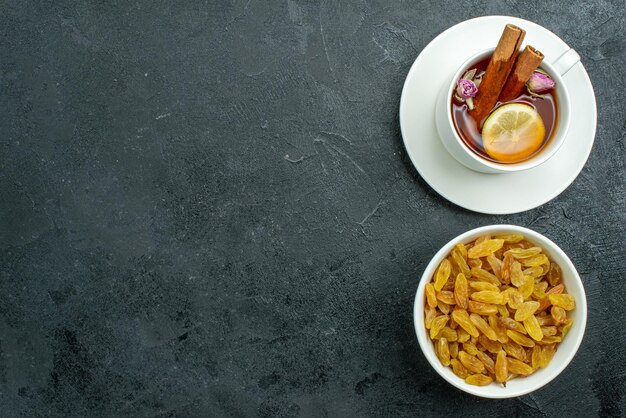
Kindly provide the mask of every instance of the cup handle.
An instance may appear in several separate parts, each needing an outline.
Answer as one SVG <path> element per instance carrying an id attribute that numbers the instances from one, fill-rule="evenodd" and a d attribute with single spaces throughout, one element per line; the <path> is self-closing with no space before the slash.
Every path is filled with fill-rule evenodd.
<path id="1" fill-rule="evenodd" d="M 581 59 L 579 55 L 575 50 L 570 48 L 562 54 L 551 64 L 554 69 L 559 75 L 564 76 L 574 65 L 578 63 Z"/>

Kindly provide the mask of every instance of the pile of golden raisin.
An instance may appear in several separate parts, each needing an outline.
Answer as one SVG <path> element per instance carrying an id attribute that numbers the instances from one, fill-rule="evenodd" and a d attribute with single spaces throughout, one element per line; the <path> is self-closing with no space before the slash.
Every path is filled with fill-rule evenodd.
<path id="1" fill-rule="evenodd" d="M 541 248 L 532 244 L 519 234 L 493 236 L 482 236 L 468 244 L 457 244 L 448 257 L 441 262 L 430 283 L 426 285 L 425 327 L 434 343 L 435 352 L 443 365 L 451 367 L 453 372 L 469 384 L 483 386 L 495 381 L 504 384 L 515 377 L 529 375 L 539 368 L 545 368 L 553 356 L 557 345 L 571 328 L 573 322 L 566 314 L 575 308 L 575 299 L 566 290 L 561 280 L 561 269 L 543 253 Z"/>

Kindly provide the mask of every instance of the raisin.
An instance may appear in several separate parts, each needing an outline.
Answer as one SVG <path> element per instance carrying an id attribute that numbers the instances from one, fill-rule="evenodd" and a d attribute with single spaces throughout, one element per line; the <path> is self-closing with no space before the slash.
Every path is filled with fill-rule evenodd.
<path id="1" fill-rule="evenodd" d="M 494 254 L 491 254 L 486 257 L 486 259 L 493 273 L 499 281 L 501 279 L 502 261 L 497 258 Z"/>
<path id="2" fill-rule="evenodd" d="M 522 306 L 524 302 L 524 298 L 520 292 L 518 290 L 514 289 L 510 289 L 508 292 L 509 296 L 508 305 L 513 309 L 518 309 Z"/>
<path id="3" fill-rule="evenodd" d="M 544 338 L 543 333 L 535 315 L 531 315 L 523 321 L 524 326 L 527 331 L 529 336 L 536 341 L 540 341 Z"/>
<path id="4" fill-rule="evenodd" d="M 435 291 L 434 286 L 430 283 L 428 283 L 425 288 L 425 292 L 427 300 L 428 305 L 433 308 L 437 307 L 437 300 Z"/>
<path id="5" fill-rule="evenodd" d="M 531 247 L 529 248 L 513 248 L 505 252 L 505 254 L 507 253 L 511 254 L 514 258 L 518 259 L 527 258 L 538 255 L 543 251 L 540 247 Z"/>
<path id="6" fill-rule="evenodd" d="M 464 379 L 469 376 L 469 372 L 460 362 L 457 358 L 455 358 L 450 361 L 453 371 L 457 376 L 463 379 Z"/>
<path id="7" fill-rule="evenodd" d="M 548 344 L 550 345 L 545 345 L 542 350 L 542 358 L 541 367 L 544 368 L 546 367 L 553 356 L 556 348 L 555 344 Z"/>
<path id="8" fill-rule="evenodd" d="M 508 373 L 507 360 L 506 352 L 504 350 L 500 350 L 497 354 L 495 365 L 495 376 L 497 382 L 505 384 L 507 380 Z"/>
<path id="9" fill-rule="evenodd" d="M 488 385 L 493 382 L 492 378 L 488 376 L 481 374 L 473 374 L 464 379 L 467 384 L 478 386 L 484 386 Z"/>
<path id="10" fill-rule="evenodd" d="M 496 276 L 481 268 L 471 268 L 471 277 L 479 281 L 483 281 L 492 284 L 496 286 L 500 286 L 500 280 Z"/>
<path id="11" fill-rule="evenodd" d="M 509 341 L 509 342 L 502 344 L 502 346 L 507 355 L 523 361 L 526 357 L 526 354 L 523 348 L 512 340 Z"/>
<path id="12" fill-rule="evenodd" d="M 528 299 L 532 294 L 534 290 L 534 285 L 535 283 L 533 277 L 529 276 L 523 276 L 524 280 L 523 284 L 519 287 L 518 286 L 518 291 L 520 292 L 525 299 Z"/>
<path id="13" fill-rule="evenodd" d="M 502 343 L 506 342 L 509 339 L 506 333 L 506 329 L 502 323 L 498 319 L 495 315 L 489 315 L 488 320 L 490 327 L 496 332 L 497 340 Z"/>
<path id="14" fill-rule="evenodd" d="M 538 310 L 538 312 L 542 312 L 544 311 L 551 306 L 551 303 L 548 296 L 546 296 L 541 299 L 540 300 L 540 304 Z"/>
<path id="15" fill-rule="evenodd" d="M 480 302 L 501 305 L 504 303 L 504 299 L 501 293 L 492 291 L 480 291 L 472 293 L 470 297 L 474 300 Z"/>
<path id="16" fill-rule="evenodd" d="M 533 301 L 523 302 L 517 309 L 514 316 L 515 321 L 521 322 L 528 318 L 536 312 L 539 306 L 539 302 Z"/>
<path id="17" fill-rule="evenodd" d="M 477 291 L 486 291 L 484 290 L 499 292 L 499 288 L 498 286 L 491 283 L 486 282 L 482 281 L 471 281 L 470 283 L 469 281 L 469 286 L 473 289 Z"/>
<path id="18" fill-rule="evenodd" d="M 457 356 L 459 360 L 467 370 L 473 373 L 482 373 L 484 370 L 484 366 L 480 360 L 474 356 L 469 354 L 464 351 L 459 351 L 458 356 Z"/>
<path id="19" fill-rule="evenodd" d="M 541 312 L 536 315 L 538 321 L 541 326 L 548 326 L 555 325 L 554 319 L 551 317 L 546 315 L 545 312 Z"/>
<path id="20" fill-rule="evenodd" d="M 467 249 L 463 244 L 459 243 L 458 242 L 455 246 L 455 248 L 464 259 L 467 259 Z"/>
<path id="21" fill-rule="evenodd" d="M 478 258 L 487 256 L 493 253 L 499 249 L 503 247 L 504 240 L 500 239 L 489 239 L 477 244 L 468 250 L 468 258 Z"/>
<path id="22" fill-rule="evenodd" d="M 457 306 L 463 309 L 467 309 L 468 307 L 469 296 L 468 283 L 467 279 L 465 275 L 461 273 L 456 278 L 454 290 L 454 299 Z"/>
<path id="23" fill-rule="evenodd" d="M 443 291 L 436 292 L 436 298 L 440 301 L 445 303 L 449 305 L 454 305 L 456 302 L 454 297 L 454 293 L 452 291 L 448 291 L 442 290 Z"/>
<path id="24" fill-rule="evenodd" d="M 525 329 L 522 324 L 518 322 L 511 318 L 500 318 L 500 321 L 507 329 L 515 331 L 520 333 L 525 334 L 527 333 Z"/>
<path id="25" fill-rule="evenodd" d="M 452 313 L 453 318 L 459 325 L 462 328 L 471 336 L 478 337 L 479 333 L 475 326 L 474 326 L 470 320 L 469 314 L 464 310 L 459 309 L 455 309 Z"/>
<path id="26" fill-rule="evenodd" d="M 452 358 L 456 358 L 458 353 L 458 344 L 457 342 L 453 342 L 449 344 L 449 349 L 450 357 Z"/>
<path id="27" fill-rule="evenodd" d="M 511 271 L 511 266 L 514 260 L 514 259 L 511 254 L 506 254 L 503 259 L 501 271 L 501 281 L 506 284 L 510 283 Z"/>
<path id="28" fill-rule="evenodd" d="M 492 304 L 488 304 L 481 302 L 474 301 L 470 300 L 468 303 L 468 308 L 469 312 L 474 313 L 481 315 L 487 315 L 485 316 L 496 314 L 498 311 L 497 306 Z"/>
<path id="29" fill-rule="evenodd" d="M 450 311 L 450 306 L 444 302 L 438 301 L 438 303 L 437 305 L 440 311 L 444 314 L 448 315 Z"/>
<path id="30" fill-rule="evenodd" d="M 532 293 L 532 297 L 538 300 L 542 299 L 545 295 L 546 289 L 547 291 L 548 283 L 545 281 L 541 281 L 537 283 L 535 283 L 533 292 Z"/>
<path id="31" fill-rule="evenodd" d="M 557 343 L 562 341 L 562 338 L 558 336 L 544 336 L 542 340 L 537 342 L 538 343 L 544 345 Z"/>
<path id="32" fill-rule="evenodd" d="M 504 234 L 496 236 L 496 238 L 501 239 L 506 243 L 511 243 L 509 244 L 518 243 L 524 240 L 524 236 L 520 234 Z"/>
<path id="33" fill-rule="evenodd" d="M 524 275 L 522 269 L 521 270 L 521 265 L 518 261 L 514 261 L 511 265 L 510 279 L 512 284 L 517 287 L 520 287 L 525 281 L 526 276 Z"/>
<path id="34" fill-rule="evenodd" d="M 576 307 L 574 298 L 568 294 L 549 294 L 548 297 L 552 305 L 560 307 L 568 311 L 572 310 Z"/>
<path id="35" fill-rule="evenodd" d="M 566 319 L 565 325 L 563 326 L 561 330 L 562 334 L 562 337 L 566 337 L 565 336 L 569 331 L 573 324 L 573 320 L 569 319 Z"/>
<path id="36" fill-rule="evenodd" d="M 444 366 L 448 366 L 450 363 L 450 354 L 449 349 L 448 342 L 446 338 L 441 338 L 438 343 L 438 351 L 437 349 L 438 356 L 441 362 Z"/>
<path id="37" fill-rule="evenodd" d="M 456 278 L 456 276 L 454 273 L 454 271 L 451 271 L 451 273 L 447 281 L 441 290 L 448 291 L 453 291 Z"/>
<path id="38" fill-rule="evenodd" d="M 435 338 L 435 339 L 442 338 L 446 338 L 447 342 L 457 341 L 458 337 L 458 335 L 456 331 L 451 328 L 447 326 L 444 326 L 439 333 Z"/>
<path id="39" fill-rule="evenodd" d="M 547 279 L 548 281 L 551 286 L 555 286 L 561 283 L 561 271 L 559 267 L 556 263 L 551 263 L 547 275 Z"/>
<path id="40" fill-rule="evenodd" d="M 542 355 L 543 357 L 542 349 L 540 345 L 535 345 L 532 352 L 531 357 L 531 364 L 534 369 L 537 369 L 542 367 Z"/>
<path id="41" fill-rule="evenodd" d="M 530 276 L 534 278 L 542 277 L 543 273 L 543 269 L 540 267 L 531 267 L 523 270 L 524 275 Z"/>
<path id="42" fill-rule="evenodd" d="M 495 364 L 493 360 L 490 356 L 485 353 L 481 351 L 477 351 L 476 356 L 483 364 L 486 370 L 491 374 L 495 374 Z"/>
<path id="43" fill-rule="evenodd" d="M 479 259 L 469 259 L 467 262 L 467 263 L 470 268 L 481 268 L 482 266 L 482 261 Z"/>
<path id="44" fill-rule="evenodd" d="M 473 313 L 469 316 L 471 321 L 477 329 L 481 331 L 487 338 L 495 342 L 497 339 L 496 333 L 482 317 Z"/>
<path id="45" fill-rule="evenodd" d="M 480 244 L 485 241 L 491 239 L 491 236 L 489 235 L 484 235 L 479 237 L 474 241 L 474 242 L 468 249 L 468 251 L 473 246 Z"/>
<path id="46" fill-rule="evenodd" d="M 441 290 L 446 283 L 449 277 L 451 269 L 451 263 L 445 258 L 441 263 L 436 273 L 435 277 L 434 286 L 435 290 Z"/>
<path id="47" fill-rule="evenodd" d="M 546 295 L 553 294 L 562 294 L 564 291 L 564 286 L 563 284 L 559 284 L 546 291 Z"/>
<path id="48" fill-rule="evenodd" d="M 521 264 L 525 267 L 534 267 L 544 265 L 544 263 L 546 265 L 550 262 L 545 254 L 538 254 L 540 255 L 532 256 L 534 257 L 524 258 L 519 260 Z"/>
<path id="49" fill-rule="evenodd" d="M 491 353 L 495 353 L 499 352 L 502 348 L 502 344 L 500 342 L 491 340 L 485 336 L 481 334 L 478 338 L 478 344 Z"/>
<path id="50" fill-rule="evenodd" d="M 507 329 L 507 334 L 511 340 L 512 340 L 516 343 L 522 346 L 529 347 L 533 347 L 535 344 L 531 339 L 518 332 L 509 329 L 508 331 Z M 431 327 L 431 334 L 432 332 L 432 325 Z"/>
<path id="51" fill-rule="evenodd" d="M 443 315 L 437 317 L 432 320 L 430 328 L 430 338 L 433 339 L 436 337 L 446 324 L 448 322 L 449 316 L 447 315 Z"/>
<path id="52" fill-rule="evenodd" d="M 431 306 L 426 306 L 425 309 L 425 325 L 426 329 L 430 329 L 430 326 L 433 319 L 437 316 L 437 312 L 436 309 L 429 307 Z"/>
<path id="53" fill-rule="evenodd" d="M 524 376 L 531 374 L 534 370 L 529 365 L 521 361 L 513 358 L 507 360 L 508 372 Z"/>
<path id="54" fill-rule="evenodd" d="M 463 350 L 467 353 L 475 356 L 478 352 L 478 350 L 474 343 L 473 343 L 469 341 L 464 343 L 463 344 Z"/>
<path id="55" fill-rule="evenodd" d="M 454 263 L 460 272 L 464 274 L 465 276 L 469 278 L 471 274 L 470 269 L 465 259 L 460 255 L 458 251 L 453 250 L 451 256 Z"/>
<path id="56" fill-rule="evenodd" d="M 470 339 L 470 335 L 469 334 L 466 330 L 461 327 L 460 326 L 457 330 L 458 339 L 456 340 L 460 343 L 462 343 L 467 341 Z"/>

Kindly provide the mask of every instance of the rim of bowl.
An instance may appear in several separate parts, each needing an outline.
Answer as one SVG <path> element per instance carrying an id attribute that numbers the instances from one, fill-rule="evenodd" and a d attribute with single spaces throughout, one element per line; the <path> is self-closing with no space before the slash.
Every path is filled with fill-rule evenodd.
<path id="1" fill-rule="evenodd" d="M 558 245 L 545 236 L 533 230 L 521 226 L 506 224 L 495 224 L 476 228 L 461 234 L 451 240 L 446 244 L 434 255 L 421 276 L 414 302 L 413 317 L 414 325 L 420 349 L 433 369 L 446 381 L 457 388 L 467 393 L 484 398 L 503 399 L 521 396 L 535 391 L 546 385 L 556 378 L 569 364 L 577 352 L 584 336 L 587 319 L 587 309 L 586 296 L 582 281 L 575 267 L 569 258 Z M 488 232 L 501 234 L 514 232 L 524 234 L 529 240 L 542 246 L 550 255 L 557 254 L 564 261 L 558 264 L 563 272 L 571 273 L 571 278 L 577 293 L 583 297 L 576 299 L 576 309 L 580 314 L 583 320 L 574 331 L 574 326 L 566 336 L 575 339 L 574 344 L 558 365 L 551 369 L 546 368 L 541 371 L 551 371 L 544 378 L 533 384 L 514 391 L 494 392 L 490 390 L 496 382 L 486 386 L 479 386 L 469 385 L 452 373 L 450 368 L 442 365 L 432 349 L 432 342 L 427 334 L 423 321 L 424 303 L 424 289 L 443 257 L 449 253 L 457 242 L 465 242 Z M 571 293 L 572 288 L 568 282 L 568 289 Z M 431 347 L 430 351 L 425 349 L 426 345 Z M 555 361 L 556 355 L 551 361 Z"/>
<path id="2" fill-rule="evenodd" d="M 503 173 L 525 171 L 536 167 L 544 163 L 556 154 L 565 141 L 570 122 L 570 104 L 569 94 L 561 75 L 556 72 L 550 63 L 545 60 L 539 66 L 546 68 L 551 76 L 556 80 L 557 90 L 558 94 L 557 98 L 559 110 L 556 123 L 558 132 L 558 140 L 549 152 L 543 149 L 536 155 L 531 157 L 527 160 L 511 164 L 502 164 L 493 162 L 481 157 L 472 151 L 463 141 L 454 127 L 453 132 L 456 141 L 461 145 L 466 154 L 476 161 L 485 166 L 499 171 Z M 469 66 L 489 53 L 493 53 L 496 47 L 490 47 L 475 54 L 463 62 L 459 68 L 455 73 L 448 87 L 447 95 L 450 96 L 454 90 L 457 81 L 461 75 Z M 455 126 L 449 105 L 446 113 L 448 122 L 451 126 Z M 548 139 L 553 142 L 557 134 Z M 447 104 L 451 98 L 447 97 Z"/>

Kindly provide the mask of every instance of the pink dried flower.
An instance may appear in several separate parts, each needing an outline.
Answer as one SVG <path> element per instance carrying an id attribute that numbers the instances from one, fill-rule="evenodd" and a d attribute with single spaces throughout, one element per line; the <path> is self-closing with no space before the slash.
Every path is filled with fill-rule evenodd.
<path id="1" fill-rule="evenodd" d="M 548 75 L 542 72 L 535 71 L 531 76 L 526 85 L 529 91 L 532 93 L 538 94 L 546 91 L 554 87 L 555 83 L 553 79 Z"/>
<path id="2" fill-rule="evenodd" d="M 478 90 L 476 84 L 472 81 L 468 79 L 460 79 L 458 83 L 456 91 L 459 97 L 465 99 L 474 98 Z"/>

